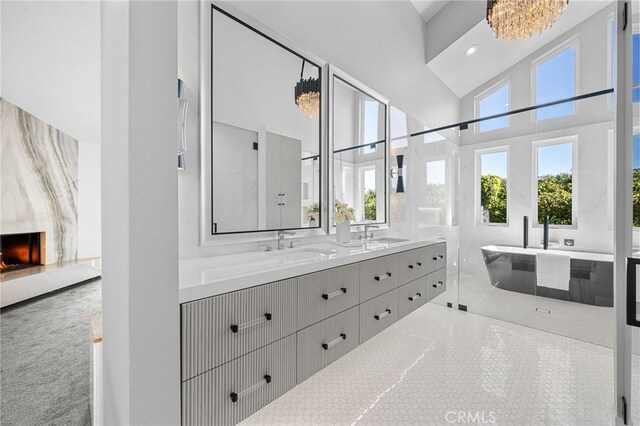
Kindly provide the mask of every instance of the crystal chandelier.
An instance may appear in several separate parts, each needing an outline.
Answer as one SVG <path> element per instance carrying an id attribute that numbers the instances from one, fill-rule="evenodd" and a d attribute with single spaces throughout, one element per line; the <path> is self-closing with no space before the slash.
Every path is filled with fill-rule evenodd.
<path id="1" fill-rule="evenodd" d="M 535 33 L 540 33 L 552 25 L 559 15 L 565 11 L 570 0 L 488 0 L 486 20 L 498 39 L 509 40 L 520 40 L 527 39 Z"/>
<path id="2" fill-rule="evenodd" d="M 320 81 L 316 78 L 303 79 L 305 60 L 303 59 L 300 81 L 295 85 L 295 103 L 305 116 L 312 118 L 317 117 L 319 113 L 320 97 Z"/>

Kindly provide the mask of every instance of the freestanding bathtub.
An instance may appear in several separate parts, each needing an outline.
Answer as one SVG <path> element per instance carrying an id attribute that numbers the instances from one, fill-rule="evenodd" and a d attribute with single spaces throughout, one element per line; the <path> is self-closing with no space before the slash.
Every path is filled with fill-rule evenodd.
<path id="1" fill-rule="evenodd" d="M 549 253 L 559 253 L 570 256 L 570 279 L 568 291 L 536 286 L 536 253 L 543 251 L 542 249 L 492 245 L 481 247 L 483 256 L 492 285 L 498 288 L 511 291 L 569 301 L 598 306 L 613 307 L 613 255 L 605 254 L 549 249 Z"/>

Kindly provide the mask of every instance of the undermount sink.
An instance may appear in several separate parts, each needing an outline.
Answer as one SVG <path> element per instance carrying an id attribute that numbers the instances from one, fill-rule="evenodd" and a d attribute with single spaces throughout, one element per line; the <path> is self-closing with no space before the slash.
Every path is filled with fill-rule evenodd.
<path id="1" fill-rule="evenodd" d="M 321 259 L 336 253 L 336 250 L 330 250 L 315 248 L 298 248 L 294 249 L 287 249 L 279 251 L 274 251 L 267 254 L 270 256 L 275 256 L 284 261 L 293 262 L 300 262 L 317 259 Z"/>
<path id="2" fill-rule="evenodd" d="M 380 237 L 382 238 L 377 238 L 373 240 L 371 240 L 371 242 L 376 243 L 391 244 L 405 242 L 410 240 L 408 239 L 399 238 L 387 237 Z"/>

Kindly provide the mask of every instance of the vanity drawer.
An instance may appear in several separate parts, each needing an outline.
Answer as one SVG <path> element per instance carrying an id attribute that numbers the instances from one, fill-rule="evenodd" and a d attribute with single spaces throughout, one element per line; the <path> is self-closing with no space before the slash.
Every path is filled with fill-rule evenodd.
<path id="1" fill-rule="evenodd" d="M 442 293 L 446 290 L 446 269 L 442 269 L 431 274 L 426 277 L 427 295 L 426 302 L 431 300 Z"/>
<path id="2" fill-rule="evenodd" d="M 386 328 L 398 320 L 398 288 L 394 290 L 379 296 L 360 305 L 360 343 L 362 343 Z"/>
<path id="3" fill-rule="evenodd" d="M 297 382 L 300 383 L 355 348 L 359 343 L 359 309 L 357 306 L 298 332 L 297 337 Z"/>
<path id="4" fill-rule="evenodd" d="M 188 379 L 288 335 L 296 332 L 297 278 L 286 280 L 183 304 L 181 308 L 182 381 Z"/>
<path id="5" fill-rule="evenodd" d="M 422 277 L 398 288 L 398 297 L 399 301 L 398 308 L 398 317 L 402 318 L 426 303 L 427 295 L 427 277 Z"/>
<path id="6" fill-rule="evenodd" d="M 359 268 L 358 264 L 354 264 L 299 277 L 298 292 L 298 330 L 346 310 L 359 303 Z"/>
<path id="7" fill-rule="evenodd" d="M 446 266 L 446 243 L 440 243 L 435 245 L 429 246 L 427 248 L 427 257 L 428 267 L 426 272 L 429 273 L 436 271 Z"/>
<path id="8" fill-rule="evenodd" d="M 391 290 L 398 286 L 398 255 L 390 255 L 359 263 L 360 285 L 360 302 L 366 301 Z"/>
<path id="9" fill-rule="evenodd" d="M 429 273 L 428 268 L 428 251 L 426 247 L 403 252 L 399 254 L 399 284 L 402 285 L 408 283 L 426 275 Z"/>
<path id="10" fill-rule="evenodd" d="M 288 391 L 296 385 L 295 357 L 296 335 L 291 335 L 253 352 L 182 383 L 182 425 L 230 425 L 238 423 Z"/>

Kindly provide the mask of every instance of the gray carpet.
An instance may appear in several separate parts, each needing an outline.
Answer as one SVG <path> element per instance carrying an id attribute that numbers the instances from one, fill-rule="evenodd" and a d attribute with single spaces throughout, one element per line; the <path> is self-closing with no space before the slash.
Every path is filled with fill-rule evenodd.
<path id="1" fill-rule="evenodd" d="M 91 425 L 89 405 L 91 345 L 89 325 L 90 316 L 101 311 L 101 280 L 97 280 L 4 310 L 0 316 L 0 393 L 1 401 L 0 424 L 5 425 Z"/>

